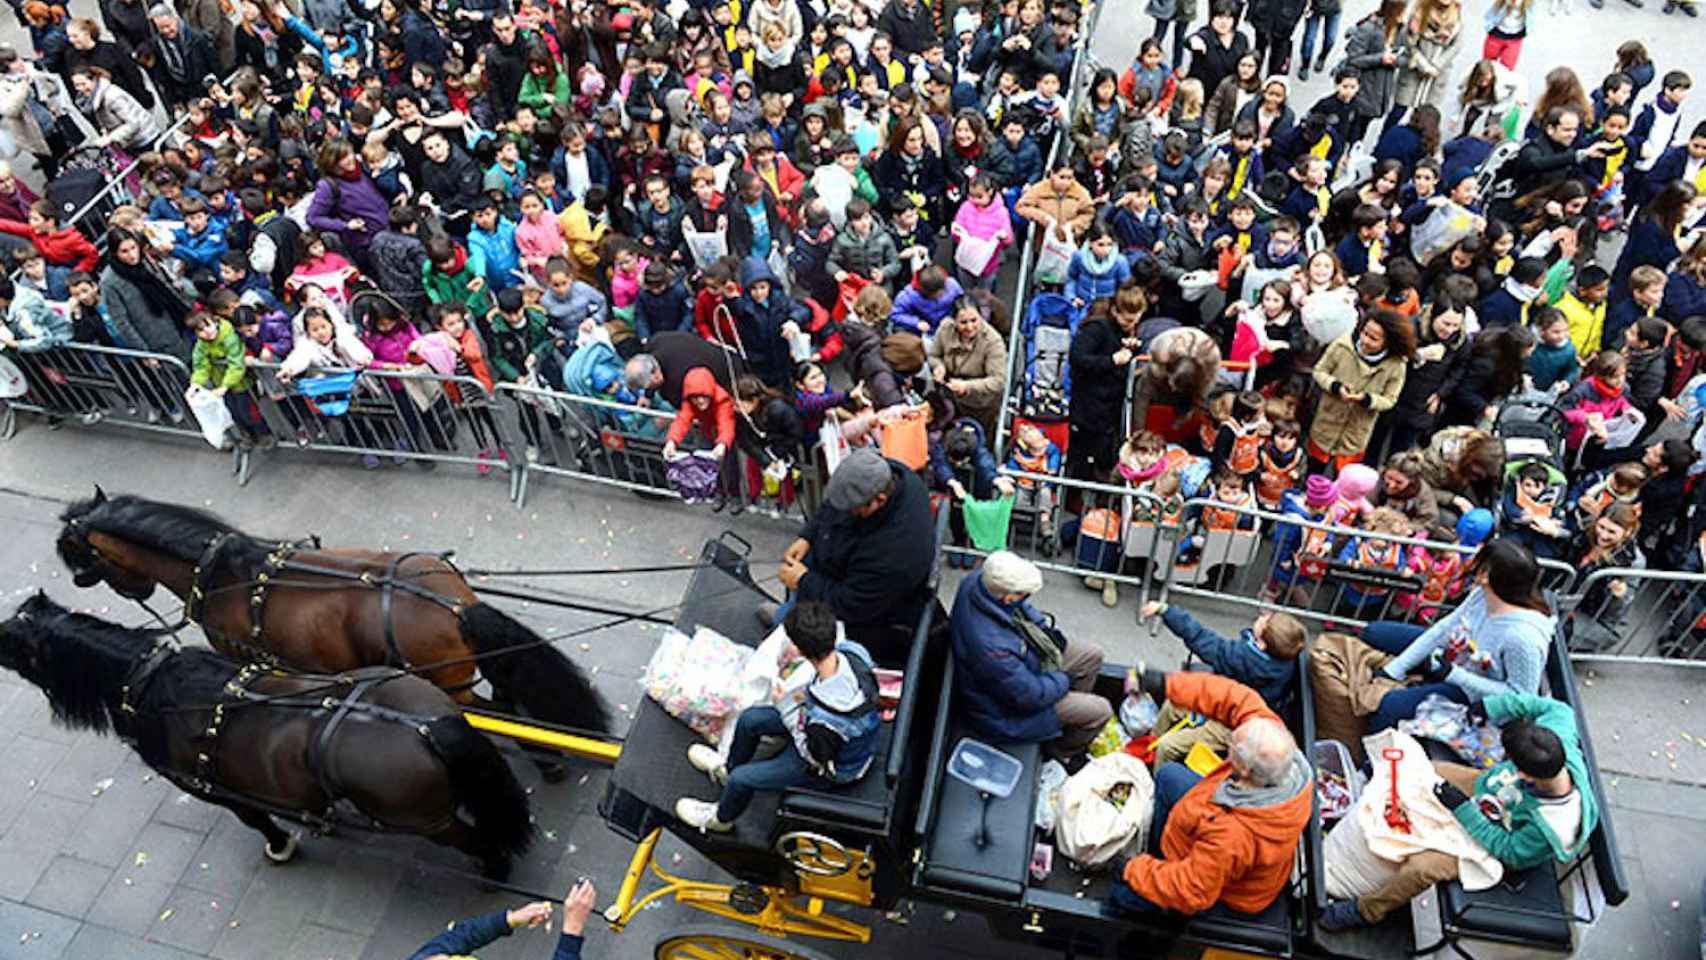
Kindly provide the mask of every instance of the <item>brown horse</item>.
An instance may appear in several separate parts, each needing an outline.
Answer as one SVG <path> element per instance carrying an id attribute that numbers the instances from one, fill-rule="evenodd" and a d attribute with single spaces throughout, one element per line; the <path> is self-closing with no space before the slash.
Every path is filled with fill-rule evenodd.
<path id="1" fill-rule="evenodd" d="M 56 549 L 80 588 L 105 582 L 121 595 L 142 602 L 161 585 L 185 602 L 185 617 L 201 626 L 216 650 L 235 659 L 269 661 L 317 673 L 336 673 L 369 666 L 430 667 L 421 674 L 463 704 L 475 704 L 476 670 L 492 684 L 496 706 L 577 730 L 608 732 L 609 711 L 585 674 L 572 661 L 524 625 L 479 600 L 446 556 L 347 549 L 318 549 L 250 537 L 203 510 L 126 495 L 109 498 L 97 486 L 94 497 L 67 507 Z"/>
<path id="2" fill-rule="evenodd" d="M 493 880 L 505 878 L 512 858 L 526 851 L 533 838 L 527 794 L 496 747 L 470 727 L 451 698 L 425 681 L 390 669 L 365 670 L 334 677 L 296 674 L 237 664 L 205 649 L 177 650 L 159 640 L 163 631 L 128 628 L 66 610 L 39 592 L 0 625 L 0 666 L 14 670 L 46 693 L 57 723 L 125 738 L 149 766 L 192 795 L 227 809 L 266 838 L 265 854 L 276 863 L 292 858 L 297 840 L 271 819 L 275 813 L 316 825 L 337 825 L 423 835 L 476 857 Z"/>

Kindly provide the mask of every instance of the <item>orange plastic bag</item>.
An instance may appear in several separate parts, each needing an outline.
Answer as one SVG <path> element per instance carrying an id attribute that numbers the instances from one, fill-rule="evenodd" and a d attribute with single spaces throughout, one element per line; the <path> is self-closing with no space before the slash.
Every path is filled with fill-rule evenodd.
<path id="1" fill-rule="evenodd" d="M 913 408 L 896 417 L 885 419 L 881 433 L 880 448 L 883 456 L 901 463 L 915 471 L 921 470 L 928 464 L 928 444 L 926 415 L 923 409 Z"/>

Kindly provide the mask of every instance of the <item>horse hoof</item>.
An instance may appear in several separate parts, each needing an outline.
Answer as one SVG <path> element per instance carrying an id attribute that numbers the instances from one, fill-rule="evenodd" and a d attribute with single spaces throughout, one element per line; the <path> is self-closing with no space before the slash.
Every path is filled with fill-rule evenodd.
<path id="1" fill-rule="evenodd" d="M 275 864 L 284 864 L 290 862 L 294 857 L 298 849 L 299 841 L 295 834 L 289 834 L 282 850 L 275 851 L 269 842 L 263 846 L 264 853 L 268 860 Z"/>

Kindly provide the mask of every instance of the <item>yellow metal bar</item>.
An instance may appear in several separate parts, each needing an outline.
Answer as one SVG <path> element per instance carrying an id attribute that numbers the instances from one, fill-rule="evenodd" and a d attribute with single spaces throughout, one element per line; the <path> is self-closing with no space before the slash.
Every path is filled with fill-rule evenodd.
<path id="1" fill-rule="evenodd" d="M 537 745 L 556 749 L 572 756 L 614 765 L 621 753 L 623 744 L 556 731 L 503 719 L 473 711 L 464 710 L 463 716 L 475 729 Z"/>
<path id="2" fill-rule="evenodd" d="M 615 901 L 605 912 L 606 919 L 616 932 L 620 932 L 637 910 L 633 903 L 639 884 L 652 860 L 653 852 L 662 832 L 660 828 L 655 830 L 637 845 Z"/>

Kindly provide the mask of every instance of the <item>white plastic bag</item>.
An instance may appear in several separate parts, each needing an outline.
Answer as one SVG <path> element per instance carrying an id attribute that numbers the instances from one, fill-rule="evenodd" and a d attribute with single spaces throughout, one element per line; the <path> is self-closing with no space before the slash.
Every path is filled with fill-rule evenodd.
<path id="1" fill-rule="evenodd" d="M 1149 771 L 1140 760 L 1122 751 L 1094 758 L 1067 781 L 1060 791 L 1059 811 L 1055 834 L 1057 847 L 1063 855 L 1084 867 L 1095 867 L 1112 861 L 1122 854 L 1140 851 L 1153 814 L 1153 783 Z"/>
<path id="2" fill-rule="evenodd" d="M 209 444 L 217 449 L 224 449 L 227 444 L 227 435 L 234 427 L 234 421 L 222 397 L 200 386 L 192 385 L 185 393 L 187 404 L 201 428 L 204 437 Z"/>
<path id="3" fill-rule="evenodd" d="M 1060 791 L 1069 778 L 1063 765 L 1056 760 L 1050 759 L 1042 764 L 1039 770 L 1034 822 L 1036 827 L 1045 834 L 1053 833 L 1058 821 Z"/>
<path id="4" fill-rule="evenodd" d="M 1040 248 L 1034 267 L 1034 272 L 1039 282 L 1051 284 L 1064 284 L 1067 280 L 1071 259 L 1076 249 L 1070 227 L 1060 226 L 1058 231 L 1065 231 L 1064 239 L 1058 234 L 1056 222 L 1051 216 L 1044 230 Z"/>
<path id="5" fill-rule="evenodd" d="M 789 663 L 787 671 L 781 669 L 780 660 L 789 643 L 785 629 L 778 624 L 754 652 L 748 656 L 742 668 L 736 696 L 736 712 L 758 705 L 775 705 L 781 710 L 785 722 L 791 723 L 791 718 L 801 704 L 794 696 L 809 686 L 814 674 L 811 664 L 802 658 Z M 732 745 L 735 723 L 725 723 L 718 746 L 719 751 L 726 760 Z"/>
<path id="6" fill-rule="evenodd" d="M 684 223 L 682 228 L 684 237 L 696 266 L 702 269 L 727 255 L 728 249 L 725 233 L 715 231 L 701 232 Z"/>
<path id="7" fill-rule="evenodd" d="M 965 236 L 960 239 L 955 249 L 955 265 L 973 277 L 981 277 L 998 250 L 999 244 L 992 238 L 984 238 Z"/>
<path id="8" fill-rule="evenodd" d="M 1214 289 L 1218 286 L 1218 272 L 1213 270 L 1198 270 L 1188 272 L 1182 275 L 1178 282 L 1183 300 L 1194 303 L 1202 300 L 1209 290 Z"/>
<path id="9" fill-rule="evenodd" d="M 830 418 L 819 429 L 819 439 L 827 472 L 832 475 L 848 452 L 847 445 L 837 424 Z"/>
<path id="10" fill-rule="evenodd" d="M 10 359 L 4 356 L 0 356 L 0 399 L 13 399 L 24 396 L 28 391 L 28 383 L 24 375 L 17 365 Z"/>
<path id="11" fill-rule="evenodd" d="M 1411 232 L 1411 250 L 1418 264 L 1426 266 L 1437 256 L 1447 250 L 1459 241 L 1475 232 L 1475 214 L 1448 200 L 1444 205 L 1433 209 L 1429 216 Z"/>
<path id="12" fill-rule="evenodd" d="M 643 681 L 647 695 L 673 716 L 682 721 L 709 742 L 718 743 L 724 726 L 740 712 L 743 670 L 752 651 L 710 629 L 700 626 L 691 637 L 673 628 L 668 629 L 648 665 Z"/>

